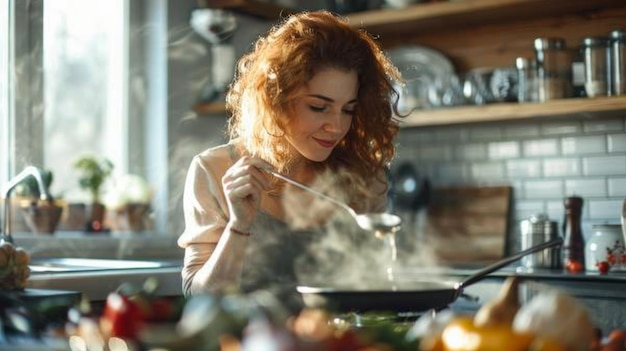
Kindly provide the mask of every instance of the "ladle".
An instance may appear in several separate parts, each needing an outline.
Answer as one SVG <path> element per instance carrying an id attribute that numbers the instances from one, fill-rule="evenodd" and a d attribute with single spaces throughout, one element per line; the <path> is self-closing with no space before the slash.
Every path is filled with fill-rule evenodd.
<path id="1" fill-rule="evenodd" d="M 340 207 L 350 214 L 354 219 L 361 229 L 373 231 L 378 235 L 382 234 L 384 235 L 394 233 L 400 229 L 401 221 L 401 217 L 388 213 L 370 213 L 358 214 L 349 206 L 345 203 L 316 190 L 293 179 L 275 171 L 270 169 L 264 169 L 269 173 L 275 177 L 311 193 Z"/>

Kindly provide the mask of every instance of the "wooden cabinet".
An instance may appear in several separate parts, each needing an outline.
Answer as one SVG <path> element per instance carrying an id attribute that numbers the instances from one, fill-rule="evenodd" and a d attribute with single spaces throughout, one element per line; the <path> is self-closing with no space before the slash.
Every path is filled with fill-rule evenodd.
<path id="1" fill-rule="evenodd" d="M 430 47 L 444 53 L 453 63 L 457 72 L 462 73 L 475 68 L 488 68 L 512 66 L 516 57 L 533 57 L 533 40 L 538 37 L 560 37 L 565 39 L 568 46 L 574 50 L 586 36 L 606 36 L 611 30 L 626 29 L 626 2 L 618 0 L 457 0 L 448 2 L 419 3 L 402 10 L 384 9 L 354 13 L 347 16 L 353 27 L 364 28 L 377 37 L 386 48 L 412 44 Z M 626 96 L 589 99 L 567 99 L 538 104 L 524 104 L 506 103 L 415 111 L 402 121 L 402 126 L 407 127 L 507 120 L 514 120 L 553 116 L 569 116 L 574 115 L 595 116 L 626 109 Z M 262 15 L 271 20 L 276 20 L 286 10 L 264 2 L 249 0 L 218 0 L 209 2 L 211 7 L 226 8 L 257 16 Z M 197 106 L 198 113 L 219 113 L 224 111 L 223 107 L 214 104 Z"/>

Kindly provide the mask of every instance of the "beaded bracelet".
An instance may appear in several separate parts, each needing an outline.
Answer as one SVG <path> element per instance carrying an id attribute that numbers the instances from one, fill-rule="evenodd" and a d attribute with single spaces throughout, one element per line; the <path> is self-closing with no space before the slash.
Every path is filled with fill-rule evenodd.
<path id="1" fill-rule="evenodd" d="M 230 231 L 234 233 L 245 237 L 248 237 L 252 234 L 249 232 L 244 232 L 231 227 L 230 230 Z"/>

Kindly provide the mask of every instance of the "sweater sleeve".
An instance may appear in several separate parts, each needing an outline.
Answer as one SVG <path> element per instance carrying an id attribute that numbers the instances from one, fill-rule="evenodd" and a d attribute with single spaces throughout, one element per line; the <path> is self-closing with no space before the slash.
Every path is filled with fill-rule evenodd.
<path id="1" fill-rule="evenodd" d="M 194 157 L 189 167 L 185 183 L 183 197 L 183 204 L 185 224 L 185 229 L 178 239 L 178 245 L 185 249 L 184 266 L 182 271 L 183 291 L 186 295 L 211 290 L 206 279 L 197 274 L 206 264 L 214 252 L 228 221 L 228 215 L 226 202 L 220 186 L 219 177 L 209 167 L 206 159 L 199 155 Z"/>

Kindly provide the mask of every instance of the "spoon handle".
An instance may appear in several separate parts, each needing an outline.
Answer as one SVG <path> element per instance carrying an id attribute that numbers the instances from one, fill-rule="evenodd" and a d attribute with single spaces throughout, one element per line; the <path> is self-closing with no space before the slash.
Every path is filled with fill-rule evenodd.
<path id="1" fill-rule="evenodd" d="M 263 169 L 275 177 L 295 186 L 300 188 L 313 194 L 317 196 L 333 203 L 336 205 L 341 207 L 350 213 L 354 217 L 356 217 L 356 212 L 350 207 L 346 204 L 336 199 L 316 190 L 293 179 L 275 171 L 270 169 Z"/>

